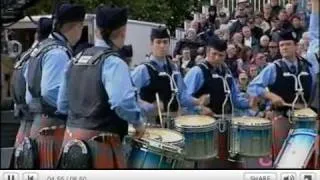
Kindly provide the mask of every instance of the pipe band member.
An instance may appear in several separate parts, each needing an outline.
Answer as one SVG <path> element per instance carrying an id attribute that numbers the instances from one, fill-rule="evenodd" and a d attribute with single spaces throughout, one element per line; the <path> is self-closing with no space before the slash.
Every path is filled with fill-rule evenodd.
<path id="1" fill-rule="evenodd" d="M 62 86 L 59 92 L 58 103 L 58 111 L 64 114 L 68 114 L 67 126 L 62 150 L 61 151 L 61 158 L 59 166 L 66 169 L 75 168 L 91 168 L 95 169 L 106 168 L 126 168 L 126 165 L 122 148 L 122 140 L 124 136 L 128 134 L 128 123 L 131 123 L 136 130 L 137 137 L 141 137 L 145 130 L 142 112 L 137 101 L 137 96 L 131 80 L 129 68 L 123 57 L 119 54 L 119 50 L 124 46 L 127 25 L 128 13 L 126 8 L 110 7 L 101 5 L 96 8 L 96 23 L 98 30 L 96 31 L 97 39 L 94 47 L 84 50 L 82 54 L 78 54 L 66 67 Z M 89 159 L 85 160 L 80 156 L 77 157 L 68 153 L 68 143 L 78 140 L 87 145 Z"/>
<path id="2" fill-rule="evenodd" d="M 26 100 L 29 110 L 32 114 L 33 118 L 33 123 L 31 128 L 30 137 L 37 141 L 38 147 L 40 166 L 39 168 L 54 168 L 57 163 L 61 144 L 63 140 L 65 125 L 65 118 L 67 117 L 56 114 L 58 93 L 62 81 L 63 69 L 72 56 L 72 46 L 77 43 L 81 36 L 85 14 L 85 10 L 84 6 L 66 3 L 61 3 L 55 10 L 53 17 L 53 31 L 48 38 L 40 43 L 35 52 L 31 55 L 32 59 L 29 62 L 25 72 L 26 84 Z"/>
<path id="3" fill-rule="evenodd" d="M 280 32 L 280 38 L 279 45 L 282 58 L 277 60 L 265 67 L 255 79 L 248 85 L 248 92 L 250 96 L 263 98 L 269 101 L 271 105 L 267 109 L 268 118 L 272 120 L 274 140 L 273 145 L 273 159 L 277 156 L 288 133 L 290 128 L 290 124 L 287 117 L 287 114 L 290 107 L 285 106 L 286 103 L 292 104 L 296 96 L 297 90 L 295 86 L 295 80 L 300 74 L 306 74 L 301 77 L 301 84 L 305 100 L 308 100 L 310 96 L 313 79 L 313 73 L 311 64 L 304 59 L 296 56 L 297 41 L 295 33 L 291 30 Z M 298 103 L 302 103 L 301 99 L 300 97 Z"/>
<path id="4" fill-rule="evenodd" d="M 249 109 L 249 103 L 248 99 L 242 97 L 234 79 L 228 66 L 225 64 L 227 45 L 226 41 L 222 40 L 217 37 L 213 37 L 208 41 L 207 48 L 206 61 L 192 68 L 185 76 L 184 80 L 187 85 L 187 93 L 192 96 L 196 98 L 204 94 L 210 94 L 210 103 L 204 108 L 207 108 L 214 114 L 221 116 L 223 107 L 222 107 L 227 95 L 226 89 L 224 87 L 224 82 L 228 85 L 230 92 L 231 98 L 229 98 L 224 108 L 224 114 L 229 115 L 232 113 L 232 106 L 231 101 L 233 102 L 234 106 L 243 109 Z M 222 132 L 224 133 L 219 133 L 219 160 L 214 162 L 214 166 L 218 168 L 223 167 L 227 168 L 233 166 L 228 160 L 227 132 Z M 221 79 L 222 77 L 225 81 Z"/>

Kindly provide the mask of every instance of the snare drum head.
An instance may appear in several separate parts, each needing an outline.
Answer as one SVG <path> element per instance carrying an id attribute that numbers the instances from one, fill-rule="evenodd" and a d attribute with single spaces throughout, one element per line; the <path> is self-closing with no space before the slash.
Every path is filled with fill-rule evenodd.
<path id="1" fill-rule="evenodd" d="M 147 128 L 147 130 L 141 139 L 146 140 L 160 140 L 161 138 L 162 137 L 158 134 L 154 133 L 150 133 L 148 130 Z M 128 128 L 128 133 L 130 136 L 134 136 L 136 131 L 132 125 L 129 125 Z"/>
<path id="2" fill-rule="evenodd" d="M 201 127 L 210 125 L 215 123 L 216 121 L 213 117 L 200 115 L 186 115 L 188 116 L 183 116 L 177 117 L 175 123 L 177 127 Z"/>
<path id="3" fill-rule="evenodd" d="M 295 117 L 316 117 L 317 115 L 318 114 L 311 109 L 309 108 L 302 108 L 304 109 L 295 110 L 293 114 Z"/>
<path id="4" fill-rule="evenodd" d="M 267 119 L 263 118 L 255 117 L 236 117 L 232 118 L 232 124 L 238 124 L 250 126 L 261 125 L 267 125 L 271 124 L 271 121 Z"/>
<path id="5" fill-rule="evenodd" d="M 162 142 L 167 143 L 174 143 L 178 142 L 183 141 L 183 135 L 178 132 L 172 130 L 160 128 L 148 128 L 146 134 L 150 136 L 149 139 L 153 137 L 154 138 L 156 137 L 160 137 Z"/>

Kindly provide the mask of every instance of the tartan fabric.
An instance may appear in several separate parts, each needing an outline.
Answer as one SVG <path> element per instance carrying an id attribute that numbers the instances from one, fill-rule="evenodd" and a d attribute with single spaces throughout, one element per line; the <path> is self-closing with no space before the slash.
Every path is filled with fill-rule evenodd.
<path id="1" fill-rule="evenodd" d="M 36 140 L 36 141 L 38 148 L 39 168 L 42 169 L 50 169 L 55 168 L 59 159 L 59 156 L 61 145 L 63 141 L 64 134 L 65 128 L 65 122 L 62 120 L 55 118 L 49 117 L 44 115 L 36 114 L 34 117 L 34 121 L 31 128 L 30 135 L 31 138 Z M 41 130 L 43 134 L 39 134 Z"/>
<path id="2" fill-rule="evenodd" d="M 32 121 L 25 120 L 21 120 L 20 126 L 16 136 L 16 138 L 14 146 L 15 148 L 20 144 L 21 144 L 25 137 L 29 137 L 32 124 Z"/>
<path id="3" fill-rule="evenodd" d="M 92 167 L 95 169 L 121 169 L 126 168 L 125 160 L 122 148 L 122 144 L 119 136 L 114 135 L 112 136 L 107 136 L 103 142 L 98 142 L 90 139 L 104 132 L 92 130 L 88 130 L 79 128 L 72 128 L 68 127 L 65 133 L 63 144 L 61 149 L 61 153 L 63 152 L 63 148 L 65 144 L 72 140 L 76 139 L 86 141 L 90 149 L 93 161 Z"/>

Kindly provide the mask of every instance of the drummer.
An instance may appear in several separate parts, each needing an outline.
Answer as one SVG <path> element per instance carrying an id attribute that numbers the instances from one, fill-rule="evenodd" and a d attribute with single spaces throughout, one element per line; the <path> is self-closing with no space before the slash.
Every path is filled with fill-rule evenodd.
<path id="1" fill-rule="evenodd" d="M 250 96 L 264 98 L 270 101 L 272 105 L 267 113 L 269 119 L 273 120 L 273 134 L 275 134 L 273 145 L 273 159 L 277 156 L 290 128 L 287 116 L 288 107 L 284 107 L 293 102 L 296 94 L 294 77 L 289 76 L 285 76 L 284 73 L 296 76 L 302 72 L 307 72 L 308 76 L 301 76 L 301 82 L 305 99 L 308 100 L 311 92 L 312 80 L 313 73 L 311 64 L 305 60 L 296 56 L 296 42 L 297 44 L 296 34 L 290 30 L 288 30 L 280 33 L 280 38 L 279 45 L 282 58 L 277 60 L 266 67 L 261 72 L 249 85 L 247 90 Z"/>
<path id="2" fill-rule="evenodd" d="M 167 75 L 173 76 L 178 88 L 178 96 L 175 97 L 170 107 L 170 112 L 177 113 L 179 106 L 178 101 L 184 107 L 195 109 L 195 106 L 201 105 L 205 101 L 205 97 L 197 99 L 187 95 L 185 85 L 179 70 L 177 66 L 171 62 L 168 57 L 170 41 L 170 37 L 167 29 L 163 27 L 160 27 L 152 29 L 150 38 L 151 42 L 151 55 L 149 58 L 149 62 L 143 64 L 136 67 L 132 73 L 132 77 L 134 85 L 138 88 L 139 93 L 141 100 L 142 105 L 149 108 L 143 108 L 148 110 L 148 114 L 152 114 L 154 115 L 158 108 L 167 113 L 167 107 L 172 96 L 172 90 L 170 84 L 170 80 Z M 201 108 L 201 113 L 204 114 L 210 112 L 206 107 Z M 160 101 L 159 107 L 156 103 L 156 94 L 158 93 Z M 160 71 L 161 72 L 166 75 L 159 75 Z M 159 123 L 158 118 L 156 123 Z M 174 73 L 176 75 L 171 75 Z"/>
<path id="3" fill-rule="evenodd" d="M 125 160 L 122 153 L 122 139 L 127 134 L 128 128 L 128 123 L 133 124 L 138 138 L 143 136 L 145 129 L 143 116 L 137 102 L 135 90 L 132 85 L 128 65 L 117 52 L 124 44 L 126 33 L 128 13 L 126 8 L 110 7 L 100 5 L 96 11 L 96 23 L 98 30 L 96 31 L 97 39 L 94 47 L 84 50 L 82 54 L 67 65 L 63 83 L 59 92 L 58 105 L 58 112 L 68 114 L 67 127 L 64 139 L 64 148 L 69 147 L 65 144 L 77 139 L 87 143 L 91 143 L 89 147 L 93 153 L 90 154 L 94 160 L 93 169 L 108 168 L 126 168 Z M 90 162 L 84 158 L 63 153 L 61 160 L 64 168 L 73 167 L 79 168 L 84 166 Z M 75 157 L 75 162 L 70 161 L 71 156 Z M 89 87 L 91 90 L 84 90 Z M 79 77 L 82 77 L 79 82 Z M 93 66 L 92 62 L 95 62 Z"/>
<path id="4" fill-rule="evenodd" d="M 227 74 L 231 77 L 226 80 L 230 88 L 231 94 L 231 99 L 235 106 L 240 109 L 249 109 L 249 100 L 240 96 L 240 92 L 231 74 L 230 70 L 224 62 L 226 55 L 227 43 L 223 40 L 221 40 L 217 37 L 213 37 L 215 38 L 210 39 L 207 45 L 207 58 L 205 62 L 201 63 L 197 66 L 193 67 L 185 76 L 184 81 L 187 86 L 187 94 L 188 94 L 196 98 L 204 94 L 210 94 L 210 101 L 208 107 L 213 114 L 222 115 L 222 105 L 224 101 L 226 96 L 226 92 L 224 90 L 224 85 L 223 81 L 219 78 L 213 78 L 213 73 L 221 77 L 226 77 Z M 217 167 L 222 166 L 229 168 L 227 158 L 228 153 L 227 142 L 227 134 L 224 134 L 219 137 L 219 153 L 220 161 L 217 165 Z M 225 114 L 232 114 L 232 106 L 229 99 L 226 105 L 225 110 Z"/>

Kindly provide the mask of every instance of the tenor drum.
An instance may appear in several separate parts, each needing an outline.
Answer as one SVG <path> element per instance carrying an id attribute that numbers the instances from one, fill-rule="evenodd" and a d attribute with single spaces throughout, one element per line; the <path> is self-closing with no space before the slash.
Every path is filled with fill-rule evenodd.
<path id="1" fill-rule="evenodd" d="M 314 149 L 314 145 L 316 142 L 316 137 L 317 135 L 313 130 L 309 129 L 296 129 L 292 131 L 291 131 L 283 146 L 274 164 L 274 167 L 282 169 L 287 168 L 306 168 L 309 161 L 315 148 Z"/>
<path id="2" fill-rule="evenodd" d="M 259 157 L 266 156 L 271 154 L 272 144 L 272 126 L 271 121 L 263 118 L 253 117 L 238 117 L 232 119 L 229 137 L 230 146 L 229 147 L 229 153 L 233 155 L 237 155 L 238 154 L 243 156 L 254 157 Z"/>
<path id="3" fill-rule="evenodd" d="M 192 160 L 198 160 L 209 159 L 217 156 L 218 152 L 218 134 L 216 120 L 213 118 L 208 116 L 192 115 L 188 115 L 186 116 L 181 116 L 176 118 L 175 125 L 176 129 L 184 135 L 185 139 L 185 144 L 184 148 L 185 152 L 185 159 Z"/>
<path id="4" fill-rule="evenodd" d="M 305 109 L 296 110 L 293 112 L 293 116 L 292 118 L 294 126 L 294 129 L 303 128 L 307 129 L 311 129 L 316 130 L 317 115 L 318 114 L 311 109 L 309 108 L 303 108 Z"/>

